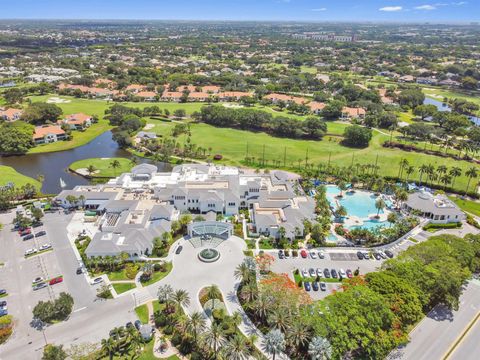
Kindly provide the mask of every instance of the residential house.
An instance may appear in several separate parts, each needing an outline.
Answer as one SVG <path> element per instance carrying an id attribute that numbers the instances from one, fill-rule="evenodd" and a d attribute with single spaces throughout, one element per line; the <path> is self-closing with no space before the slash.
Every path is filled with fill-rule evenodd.
<path id="1" fill-rule="evenodd" d="M 271 101 L 274 105 L 280 102 L 283 102 L 287 104 L 291 102 L 295 103 L 298 105 L 302 105 L 307 103 L 308 99 L 301 97 L 296 97 L 288 95 L 275 93 L 273 93 L 263 97 L 263 99 Z"/>
<path id="2" fill-rule="evenodd" d="M 341 117 L 341 119 L 358 119 L 356 118 L 362 119 L 364 118 L 366 114 L 366 110 L 363 108 L 359 108 L 343 107 Z"/>
<path id="3" fill-rule="evenodd" d="M 18 120 L 21 116 L 23 112 L 21 109 L 17 109 L 13 108 L 4 109 L 0 108 L 0 119 L 2 119 L 6 121 L 10 121 L 10 122 Z"/>
<path id="4" fill-rule="evenodd" d="M 59 124 L 63 124 L 68 126 L 72 130 L 83 130 L 91 126 L 92 122 L 92 117 L 89 115 L 82 113 L 76 113 L 78 114 L 73 114 L 69 115 L 64 119 L 58 121 Z"/>
<path id="5" fill-rule="evenodd" d="M 209 94 L 205 92 L 190 92 L 188 95 L 188 100 L 191 101 L 205 102 L 206 101 L 210 98 L 210 94 Z"/>
<path id="6" fill-rule="evenodd" d="M 310 109 L 311 112 L 315 114 L 320 114 L 323 109 L 325 108 L 326 104 L 321 102 L 313 101 L 307 105 Z"/>
<path id="7" fill-rule="evenodd" d="M 142 98 L 145 101 L 150 102 L 155 101 L 157 97 L 157 93 L 152 91 L 140 91 L 135 94 L 135 96 Z"/>
<path id="8" fill-rule="evenodd" d="M 252 97 L 252 94 L 248 92 L 234 91 L 228 91 L 226 92 L 221 92 L 217 94 L 219 101 L 227 101 L 225 102 L 232 101 L 239 101 L 244 97 Z"/>
<path id="9" fill-rule="evenodd" d="M 58 125 L 50 125 L 48 126 L 42 126 L 36 127 L 33 136 L 33 141 L 37 144 L 50 143 L 65 139 L 66 135 L 65 131 Z"/>
<path id="10" fill-rule="evenodd" d="M 220 89 L 220 87 L 215 85 L 209 85 L 207 86 L 203 86 L 202 88 L 202 92 L 208 93 L 211 94 L 215 94 L 219 93 Z"/>
<path id="11" fill-rule="evenodd" d="M 181 98 L 182 98 L 183 94 L 182 92 L 176 92 L 164 91 L 161 96 L 161 100 L 163 101 L 167 101 L 180 102 Z"/>

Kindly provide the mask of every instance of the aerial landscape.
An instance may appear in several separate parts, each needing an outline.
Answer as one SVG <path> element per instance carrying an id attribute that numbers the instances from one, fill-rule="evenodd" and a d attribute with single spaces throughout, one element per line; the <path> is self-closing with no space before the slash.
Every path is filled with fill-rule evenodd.
<path id="1" fill-rule="evenodd" d="M 480 18 L 477 1 L 426 2 L 418 0 L 262 0 L 96 1 L 6 1 L 1 3 L 0 24 L 0 359 L 86 360 L 141 359 L 195 360 L 302 359 L 477 360 L 480 353 Z"/>

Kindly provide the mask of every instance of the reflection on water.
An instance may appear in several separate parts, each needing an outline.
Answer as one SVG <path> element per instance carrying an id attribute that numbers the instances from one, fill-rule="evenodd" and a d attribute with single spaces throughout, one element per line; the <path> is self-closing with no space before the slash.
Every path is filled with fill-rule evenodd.
<path id="1" fill-rule="evenodd" d="M 424 104 L 428 105 L 432 105 L 436 106 L 438 111 L 446 111 L 451 112 L 451 107 L 448 105 L 437 100 L 426 97 L 424 101 Z M 480 118 L 478 117 L 472 116 L 468 116 L 469 120 L 473 122 L 475 125 L 480 126 Z"/>
<path id="2" fill-rule="evenodd" d="M 42 192 L 50 194 L 61 192 L 60 178 L 64 181 L 66 185 L 65 189 L 70 189 L 77 185 L 88 184 L 89 180 L 68 171 L 68 166 L 75 161 L 94 157 L 98 158 L 121 157 L 131 158 L 133 156 L 126 151 L 119 148 L 117 144 L 112 138 L 112 133 L 109 131 L 99 136 L 86 145 L 74 149 L 58 152 L 20 156 L 0 157 L 0 164 L 10 166 L 14 168 L 19 172 L 25 175 L 35 178 L 39 175 L 43 175 L 45 179 L 42 188 Z M 155 163 L 159 168 L 159 170 L 171 170 L 171 165 L 163 163 Z M 139 163 L 146 162 L 153 163 L 150 160 L 139 158 Z"/>

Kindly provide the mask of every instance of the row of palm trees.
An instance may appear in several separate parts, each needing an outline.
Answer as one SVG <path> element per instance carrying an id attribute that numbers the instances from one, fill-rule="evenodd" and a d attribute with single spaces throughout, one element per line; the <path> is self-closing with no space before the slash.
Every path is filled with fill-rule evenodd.
<path id="1" fill-rule="evenodd" d="M 216 359 L 220 359 L 245 360 L 254 354 L 254 339 L 249 339 L 236 331 L 232 333 L 227 330 L 229 328 L 228 323 L 235 329 L 241 322 L 241 317 L 237 312 L 231 316 L 226 316 L 223 320 L 219 321 L 213 319 L 211 325 L 207 327 L 207 320 L 205 315 L 199 312 L 194 312 L 189 316 L 183 314 L 182 308 L 190 305 L 190 299 L 188 293 L 184 290 L 178 290 L 174 291 L 170 285 L 161 285 L 158 290 L 158 294 L 159 302 L 166 305 L 163 312 L 166 316 L 166 327 L 172 326 L 181 338 L 180 351 L 193 352 L 204 354 L 211 354 L 211 358 Z M 217 286 L 213 285 L 206 289 L 206 294 L 207 298 L 212 300 L 212 309 L 214 306 L 214 301 L 220 297 L 221 293 Z M 192 347 L 187 346 L 190 339 Z"/>
<path id="2" fill-rule="evenodd" d="M 121 327 L 115 328 L 111 331 L 109 338 L 101 340 L 101 350 L 104 354 L 108 356 L 110 360 L 117 354 L 123 358 L 129 355 L 133 358 L 137 357 L 141 352 L 144 343 L 142 338 L 140 334 L 136 328 L 132 326 L 128 328 Z"/>
<path id="3" fill-rule="evenodd" d="M 257 326 L 260 329 L 265 333 L 262 345 L 264 351 L 269 354 L 274 358 L 281 353 L 287 353 L 291 358 L 300 359 L 310 358 L 311 359 L 329 359 L 332 354 L 332 348 L 327 339 L 315 335 L 314 330 L 308 325 L 303 322 L 298 304 L 287 302 L 280 307 L 276 304 L 271 294 L 260 291 L 257 282 L 257 272 L 255 263 L 248 258 L 235 269 L 234 276 L 242 281 L 239 290 L 239 298 L 242 305 L 249 316 Z"/>

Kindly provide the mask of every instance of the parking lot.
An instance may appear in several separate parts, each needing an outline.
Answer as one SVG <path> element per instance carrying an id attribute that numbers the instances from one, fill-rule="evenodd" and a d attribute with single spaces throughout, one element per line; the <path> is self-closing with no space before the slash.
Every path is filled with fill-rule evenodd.
<path id="1" fill-rule="evenodd" d="M 358 269 L 361 274 L 365 274 L 376 270 L 382 264 L 384 260 L 377 260 L 373 259 L 365 260 L 359 260 L 354 250 L 349 251 L 325 251 L 324 259 L 320 259 L 317 255 L 314 259 L 309 253 L 305 259 L 300 256 L 295 257 L 291 257 L 287 259 L 280 259 L 277 251 L 268 252 L 275 257 L 275 261 L 271 267 L 271 270 L 278 273 L 287 273 L 293 280 L 293 273 L 297 268 L 300 272 L 304 269 L 308 271 L 310 269 L 321 269 L 323 274 L 324 269 L 335 269 L 337 272 L 341 269 L 345 270 L 349 269 L 353 272 Z M 315 292 L 312 288 L 308 293 L 314 300 L 319 300 L 330 294 L 341 285 L 338 283 L 326 282 L 327 291 L 323 291 L 319 290 Z M 320 281 L 324 278 L 323 276 Z"/>
<path id="2" fill-rule="evenodd" d="M 19 336 L 28 338 L 35 330 L 30 325 L 32 318 L 32 310 L 39 301 L 46 301 L 55 299 L 62 292 L 69 292 L 74 298 L 75 304 L 73 309 L 79 309 L 95 299 L 95 291 L 88 284 L 84 276 L 75 275 L 77 263 L 70 245 L 67 241 L 64 224 L 68 223 L 68 217 L 56 214 L 47 214 L 42 220 L 44 224 L 38 227 L 32 228 L 32 235 L 45 231 L 45 235 L 26 240 L 13 229 L 12 221 L 14 217 L 14 213 L 0 214 L 0 222 L 4 225 L 0 235 L 0 263 L 4 263 L 0 268 L 0 288 L 7 290 L 8 296 L 1 299 L 7 301 L 8 314 L 14 317 L 16 321 L 15 331 L 13 337 Z M 51 244 L 51 250 L 36 253 L 26 257 L 25 252 L 30 249 L 40 249 L 43 244 Z M 43 288 L 34 291 L 33 281 L 38 278 L 42 279 L 38 282 L 45 284 Z M 61 282 L 49 285 L 51 279 L 61 277 Z"/>

